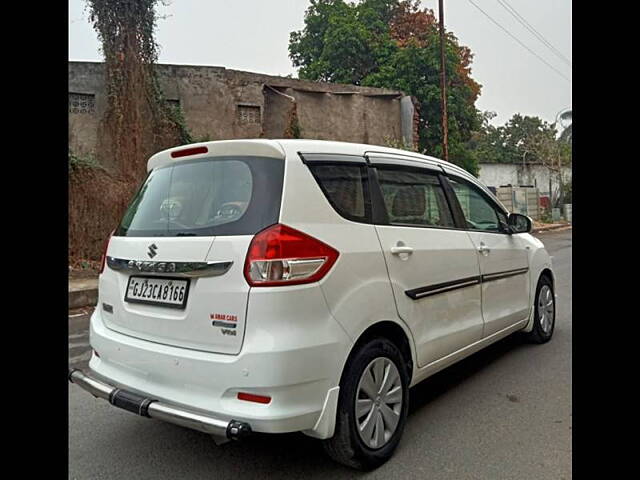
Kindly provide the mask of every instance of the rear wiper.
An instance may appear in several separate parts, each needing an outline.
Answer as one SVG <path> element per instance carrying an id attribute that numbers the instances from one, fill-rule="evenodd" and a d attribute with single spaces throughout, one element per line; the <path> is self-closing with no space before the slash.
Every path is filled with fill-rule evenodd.
<path id="1" fill-rule="evenodd" d="M 197 234 L 196 233 L 184 232 L 178 232 L 178 233 L 174 235 L 178 237 L 189 236 L 197 236 Z"/>

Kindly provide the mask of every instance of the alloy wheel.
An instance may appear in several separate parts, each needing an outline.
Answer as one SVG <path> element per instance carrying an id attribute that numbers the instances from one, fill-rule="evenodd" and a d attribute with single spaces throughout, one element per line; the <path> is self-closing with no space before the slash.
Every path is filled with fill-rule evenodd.
<path id="1" fill-rule="evenodd" d="M 388 442 L 397 428 L 401 415 L 403 395 L 403 388 L 401 378 L 397 366 L 387 357 L 378 357 L 370 362 L 363 372 L 358 385 L 355 403 L 356 421 L 357 428 L 361 439 L 369 448 L 376 449 L 380 448 Z"/>
<path id="2" fill-rule="evenodd" d="M 538 301 L 538 317 L 541 328 L 546 335 L 549 334 L 553 325 L 554 317 L 554 301 L 552 289 L 547 285 L 543 285 L 539 292 Z"/>

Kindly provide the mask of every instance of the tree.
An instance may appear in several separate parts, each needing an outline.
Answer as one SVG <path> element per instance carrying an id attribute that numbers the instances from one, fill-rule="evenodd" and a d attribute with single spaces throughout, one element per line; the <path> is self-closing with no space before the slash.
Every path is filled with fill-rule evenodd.
<path id="1" fill-rule="evenodd" d="M 536 159 L 549 170 L 550 177 L 555 176 L 558 182 L 559 188 L 556 192 L 550 192 L 552 204 L 557 206 L 564 202 L 565 189 L 567 185 L 563 173 L 563 168 L 571 164 L 571 145 L 555 136 L 555 127 L 552 134 L 540 132 L 532 136 L 527 145 Z M 551 191 L 551 180 L 550 182 L 550 189 Z"/>
<path id="2" fill-rule="evenodd" d="M 473 134 L 468 146 L 478 162 L 513 163 L 532 163 L 542 165 L 548 169 L 551 176 L 556 177 L 561 188 L 558 192 L 552 194 L 552 201 L 554 205 L 560 203 L 568 190 L 563 177 L 563 167 L 570 166 L 572 159 L 571 144 L 557 137 L 556 124 L 549 124 L 538 117 L 524 116 L 517 113 L 502 126 L 496 127 L 490 124 L 490 120 L 496 115 L 491 112 L 484 112 L 482 116 L 482 124 L 480 129 Z"/>
<path id="3" fill-rule="evenodd" d="M 431 9 L 420 9 L 418 0 L 363 0 L 358 3 L 347 3 L 342 0 L 313 0 L 305 15 L 305 29 L 290 34 L 289 53 L 294 66 L 299 67 L 299 77 L 306 79 L 397 89 L 416 97 L 419 103 L 419 145 L 421 150 L 436 156 L 442 156 L 442 136 L 439 75 L 440 71 L 439 40 L 436 17 Z M 473 131 L 480 128 L 482 119 L 475 105 L 481 87 L 471 76 L 472 53 L 468 48 L 460 45 L 455 35 L 447 31 L 445 43 L 445 59 L 447 74 L 448 119 L 450 159 L 475 174 L 477 170 L 475 157 L 468 147 Z"/>
<path id="4" fill-rule="evenodd" d="M 190 135 L 184 124 L 180 110 L 171 108 L 163 98 L 154 66 L 157 59 L 157 46 L 153 36 L 156 23 L 156 6 L 161 0 L 85 0 L 90 22 L 98 34 L 104 57 L 104 75 L 107 103 L 104 117 L 100 119 L 96 157 L 79 157 L 69 152 L 69 248 L 70 264 L 100 259 L 103 249 L 104 241 L 121 220 L 124 210 L 146 172 L 146 162 L 151 154 L 166 148 L 190 142 Z"/>
<path id="5" fill-rule="evenodd" d="M 496 115 L 490 112 L 483 114 L 483 121 L 480 129 L 472 135 L 472 139 L 468 145 L 480 162 L 513 163 L 550 163 L 545 155 L 549 151 L 545 146 L 552 145 L 557 146 L 557 132 L 554 124 L 550 124 L 535 116 L 524 116 L 520 114 L 515 114 L 503 126 L 495 127 L 488 122 Z M 568 163 L 566 157 L 562 156 L 564 164 Z M 565 148 L 562 151 L 571 151 Z"/>
<path id="6" fill-rule="evenodd" d="M 154 38 L 156 22 L 156 5 L 160 0 L 87 0 L 89 18 L 100 40 L 105 63 L 105 78 L 108 105 L 101 123 L 100 145 L 98 152 L 102 164 L 106 158 L 114 158 L 117 175 L 139 180 L 146 171 L 146 160 L 151 153 L 181 143 L 188 143 L 191 138 L 181 117 L 181 112 L 169 107 L 163 97 L 155 70 L 158 48 Z"/>
<path id="7" fill-rule="evenodd" d="M 507 151 L 504 147 L 502 128 L 493 126 L 490 122 L 496 116 L 496 112 L 480 112 L 481 123 L 480 127 L 473 132 L 466 146 L 471 152 L 476 163 L 485 162 L 508 163 L 510 160 L 507 155 Z"/>

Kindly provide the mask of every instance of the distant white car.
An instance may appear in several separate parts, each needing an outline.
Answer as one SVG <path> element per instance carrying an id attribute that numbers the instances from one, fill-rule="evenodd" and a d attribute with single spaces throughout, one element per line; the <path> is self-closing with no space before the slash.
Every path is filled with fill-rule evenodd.
<path id="1" fill-rule="evenodd" d="M 99 282 L 99 300 L 91 319 L 90 340 L 93 351 L 88 375 L 77 369 L 69 372 L 70 381 L 123 409 L 234 440 L 254 432 L 278 433 L 299 431 L 322 440 L 331 458 L 359 469 L 373 469 L 389 459 L 399 442 L 406 422 L 410 387 L 451 364 L 512 333 L 522 330 L 533 342 L 544 343 L 552 337 L 555 319 L 554 277 L 550 258 L 541 242 L 530 235 L 531 221 L 526 216 L 508 213 L 490 191 L 464 170 L 447 162 L 400 150 L 360 144 L 304 140 L 238 140 L 201 143 L 158 152 L 148 162 L 149 174 L 108 243 Z"/>

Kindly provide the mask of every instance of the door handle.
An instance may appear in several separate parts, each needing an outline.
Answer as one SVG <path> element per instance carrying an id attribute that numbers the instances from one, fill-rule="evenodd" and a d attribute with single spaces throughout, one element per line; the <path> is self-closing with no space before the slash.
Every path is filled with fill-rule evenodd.
<path id="1" fill-rule="evenodd" d="M 479 247 L 478 248 L 478 252 L 483 255 L 486 256 L 490 253 L 491 249 L 484 244 L 484 242 L 481 242 Z"/>
<path id="2" fill-rule="evenodd" d="M 392 254 L 396 255 L 403 254 L 410 254 L 413 252 L 413 248 L 408 246 L 402 245 L 398 245 L 397 246 L 393 246 L 390 250 Z"/>

